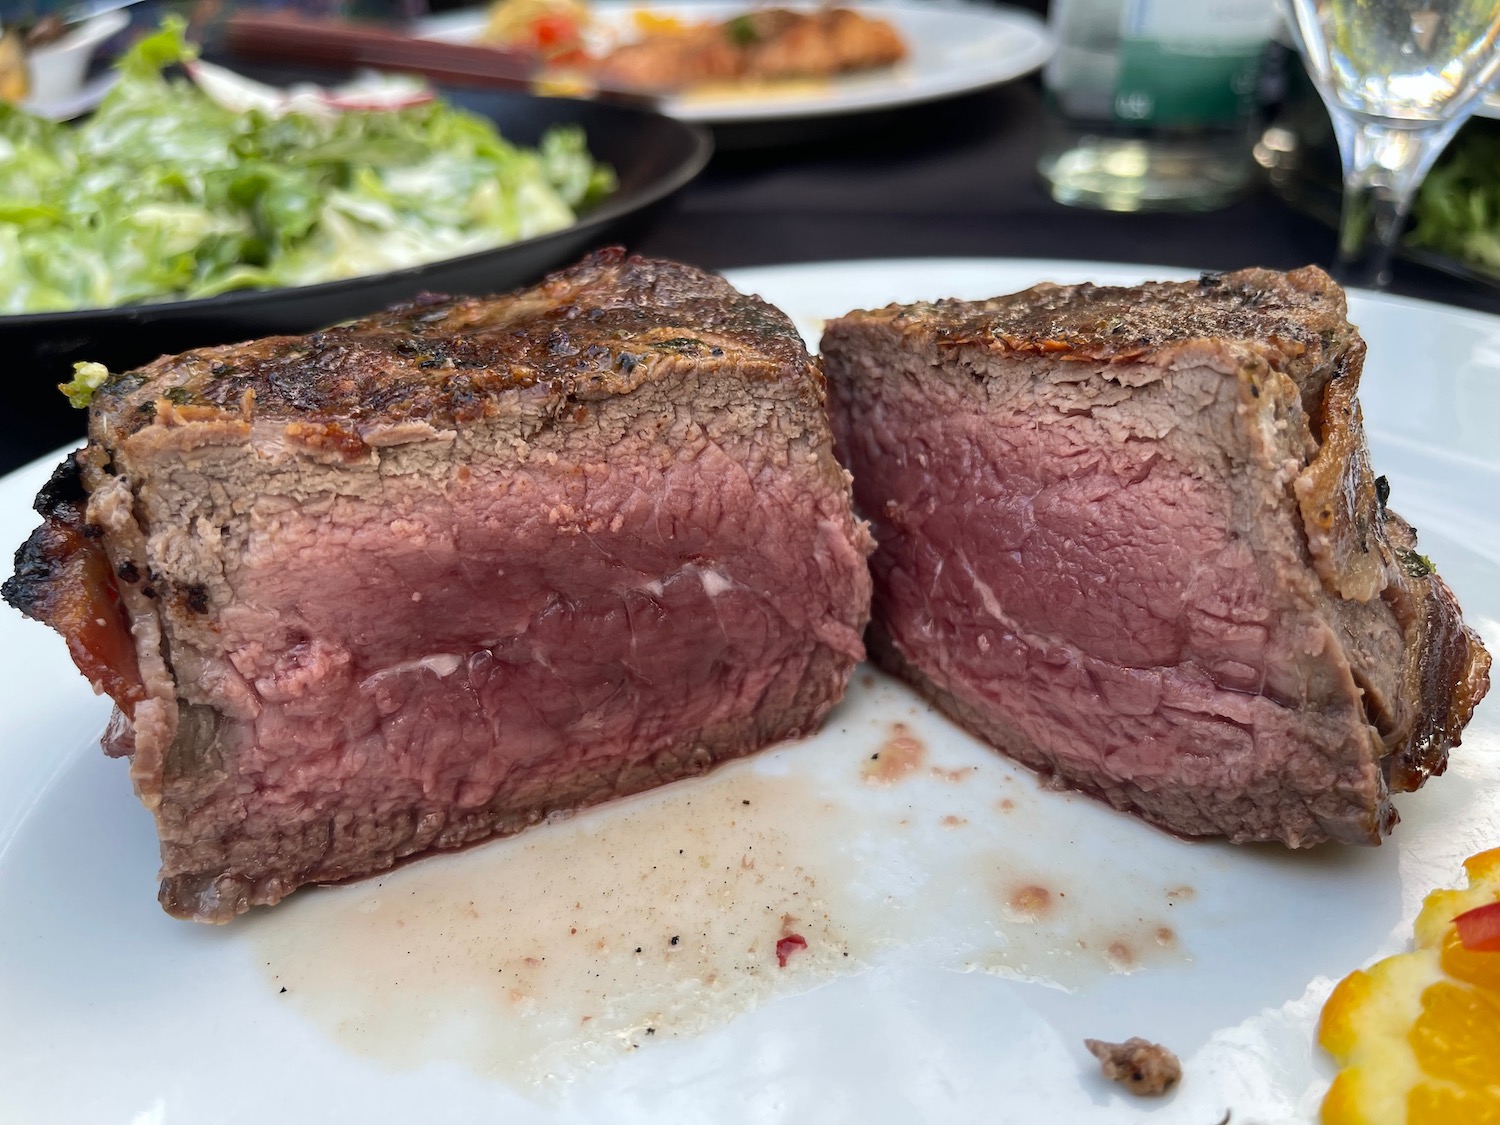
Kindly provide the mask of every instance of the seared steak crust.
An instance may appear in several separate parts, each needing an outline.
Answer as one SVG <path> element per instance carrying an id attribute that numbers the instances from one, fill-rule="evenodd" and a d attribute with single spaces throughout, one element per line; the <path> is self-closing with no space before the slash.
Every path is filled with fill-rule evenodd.
<path id="1" fill-rule="evenodd" d="M 781 312 L 756 298 L 739 295 L 723 280 L 674 262 L 632 258 L 608 252 L 502 302 L 491 299 L 426 296 L 362 320 L 303 337 L 278 337 L 164 357 L 148 367 L 112 378 L 96 396 L 96 418 L 119 439 L 154 423 L 159 398 L 179 417 L 239 420 L 248 398 L 255 417 L 289 421 L 308 427 L 291 438 L 316 442 L 318 432 L 353 456 L 361 452 L 360 434 L 409 420 L 439 429 L 504 415 L 521 392 L 531 391 L 557 409 L 631 391 L 648 379 L 663 379 L 702 360 L 737 369 L 746 380 L 779 380 L 808 363 L 802 340 Z M 817 397 L 817 382 L 807 381 L 809 401 Z"/>
<path id="2" fill-rule="evenodd" d="M 1345 305 L 1318 269 L 1308 268 L 1284 274 L 1256 269 L 1230 274 L 1205 273 L 1194 283 L 1154 282 L 1132 287 L 1041 284 L 1023 292 L 979 302 L 951 300 L 900 306 L 861 315 L 927 322 L 937 339 L 948 345 L 985 341 L 1004 351 L 1127 362 L 1191 340 L 1231 340 L 1261 355 L 1278 357 L 1304 390 L 1319 389 L 1329 375 L 1328 365 L 1357 336 L 1344 315 Z"/>
<path id="3" fill-rule="evenodd" d="M 833 458 L 820 374 L 784 315 L 693 268 L 604 252 L 507 298 L 422 300 L 325 333 L 189 352 L 110 379 L 97 395 L 76 482 L 28 547 L 6 598 L 78 642 L 85 615 L 57 610 L 77 588 L 115 601 L 92 621 L 124 649 L 110 672 L 125 685 L 105 749 L 130 756 L 134 788 L 156 818 L 162 849 L 161 903 L 174 915 L 218 922 L 305 884 L 369 875 L 405 857 L 513 832 L 549 815 L 664 783 L 815 728 L 844 690 L 869 613 L 868 532 L 852 517 L 848 477 Z"/>
<path id="4" fill-rule="evenodd" d="M 86 523 L 87 494 L 82 483 L 77 453 L 64 459 L 37 496 L 34 507 L 44 520 L 15 554 L 14 574 L 0 586 L 0 597 L 30 617 L 53 625 L 66 638 L 73 660 L 94 687 L 128 709 L 143 698 L 140 675 L 110 560 L 99 540 L 99 529 Z"/>
<path id="5" fill-rule="evenodd" d="M 1024 763 L 1180 833 L 1309 845 L 1327 839 L 1374 844 L 1397 820 L 1388 792 L 1412 789 L 1439 771 L 1488 684 L 1489 656 L 1463 622 L 1451 593 L 1418 553 L 1410 528 L 1385 506 L 1386 487 L 1370 471 L 1356 394 L 1365 346 L 1347 320 L 1343 293 L 1318 269 L 1281 274 L 1258 270 L 1127 288 L 1047 285 L 985 302 L 942 301 L 853 313 L 828 325 L 823 344 L 838 451 L 855 476 L 856 507 L 871 519 L 877 542 L 872 653 L 973 730 Z"/>

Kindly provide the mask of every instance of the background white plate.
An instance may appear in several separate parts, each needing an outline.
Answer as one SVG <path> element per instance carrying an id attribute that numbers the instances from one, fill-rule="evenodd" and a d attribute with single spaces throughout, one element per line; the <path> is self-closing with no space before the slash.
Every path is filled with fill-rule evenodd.
<path id="1" fill-rule="evenodd" d="M 118 78 L 113 70 L 85 82 L 91 61 L 101 46 L 124 29 L 130 22 L 128 13 L 112 8 L 73 26 L 60 39 L 29 53 L 28 64 L 31 89 L 28 99 L 22 102 L 20 108 L 29 113 L 59 121 L 76 117 L 96 107 Z"/>
<path id="2" fill-rule="evenodd" d="M 1131 1122 L 1190 1125 L 1310 1120 L 1329 1073 L 1310 1040 L 1318 1008 L 1335 978 L 1402 945 L 1423 893 L 1456 877 L 1462 856 L 1500 843 L 1500 724 L 1494 699 L 1483 704 L 1445 776 L 1398 802 L 1404 821 L 1385 847 L 1304 852 L 1179 841 L 1080 797 L 1048 792 L 885 680 L 861 677 L 822 735 L 685 783 L 453 857 L 414 864 L 378 882 L 309 892 L 220 929 L 173 921 L 155 905 L 155 837 L 119 762 L 104 759 L 94 742 L 109 709 L 81 683 L 57 636 L 5 609 L 0 612 L 0 1121 L 44 1125 L 156 1125 L 278 1121 L 675 1123 Z M 581 910 L 602 933 L 611 917 L 594 909 L 690 842 L 706 855 L 739 839 L 702 826 L 702 810 L 741 793 L 782 793 L 785 808 L 757 806 L 761 858 L 782 848 L 775 879 L 806 871 L 819 880 L 798 916 L 828 914 L 807 953 L 779 971 L 762 943 L 758 969 L 706 985 L 685 961 L 723 953 L 698 941 L 742 906 L 732 896 L 694 905 L 669 894 L 632 908 L 688 936 L 678 948 L 649 933 L 638 979 L 617 972 L 597 1010 L 604 1022 L 632 1006 L 660 1004 L 662 1034 L 646 1040 L 640 1024 L 590 1040 L 569 1019 L 567 985 L 521 1007 L 490 995 L 470 961 L 494 954 L 480 929 L 458 946 L 428 924 L 531 865 L 533 883 L 506 906 L 525 918 L 539 900 Z M 1405 300 L 1356 293 L 1351 312 L 1371 344 L 1363 396 L 1375 466 L 1492 649 L 1500 639 L 1500 319 Z M 814 339 L 820 318 L 893 300 L 996 294 L 1044 280 L 1132 281 L 1181 271 L 1057 262 L 966 260 L 850 263 L 737 271 L 731 280 L 783 306 Z M 1138 1103 L 1104 1084 L 1078 1041 L 1136 1034 L 1164 1042 L 1183 1056 L 1186 1082 L 1166 1103 Z M 884 788 L 860 777 L 900 721 L 949 775 L 921 773 Z M 17 544 L 34 523 L 28 503 L 51 466 L 39 463 L 0 481 L 0 545 Z M 1059 910 L 1045 922 L 1006 905 L 1012 887 L 1044 884 Z M 1139 972 L 1113 973 L 1100 953 L 1116 935 L 1140 952 Z M 530 934 L 586 978 L 593 953 L 568 954 L 565 930 Z M 413 925 L 398 946 L 378 922 L 405 908 Z M 418 978 L 471 987 L 400 992 Z M 1176 936 L 1159 949 L 1140 939 L 1164 925 Z M 689 891 L 699 876 L 689 853 L 678 886 Z M 520 940 L 497 919 L 498 943 Z"/>
<path id="3" fill-rule="evenodd" d="M 666 98 L 661 110 L 682 120 L 711 124 L 825 116 L 906 106 L 970 92 L 1018 78 L 1041 67 L 1053 53 L 1054 42 L 1042 21 L 1028 12 L 1004 7 L 968 5 L 939 1 L 927 3 L 857 2 L 846 6 L 891 21 L 909 45 L 909 57 L 894 68 L 836 78 L 819 85 L 789 84 L 785 91 L 688 93 Z M 594 7 L 601 24 L 629 36 L 631 13 L 642 8 L 667 13 L 688 21 L 719 21 L 747 10 L 748 4 L 733 0 L 651 5 L 605 0 Z M 450 41 L 472 41 L 488 20 L 484 10 L 468 10 L 430 18 L 419 25 L 424 35 Z M 785 7 L 812 8 L 816 5 L 796 0 Z"/>

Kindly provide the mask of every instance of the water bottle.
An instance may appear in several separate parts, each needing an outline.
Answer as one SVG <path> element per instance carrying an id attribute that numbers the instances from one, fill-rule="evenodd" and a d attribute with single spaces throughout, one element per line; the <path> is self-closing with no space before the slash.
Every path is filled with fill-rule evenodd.
<path id="1" fill-rule="evenodd" d="M 1059 202 L 1114 210 L 1207 209 L 1225 205 L 1247 185 L 1253 172 L 1250 135 L 1256 111 L 1261 62 L 1277 21 L 1273 0 L 1053 0 L 1050 23 L 1059 45 L 1043 76 L 1058 125 L 1038 167 Z"/>

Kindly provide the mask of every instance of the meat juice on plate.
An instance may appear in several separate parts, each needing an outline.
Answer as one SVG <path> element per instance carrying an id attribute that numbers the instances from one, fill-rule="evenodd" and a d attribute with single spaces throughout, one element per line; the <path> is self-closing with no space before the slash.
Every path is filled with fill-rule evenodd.
<path id="1" fill-rule="evenodd" d="M 489 846 L 408 865 L 373 881 L 300 893 L 274 910 L 242 920 L 271 989 L 350 1050 L 399 1067 L 447 1058 L 514 1085 L 548 1084 L 669 1039 L 704 1032 L 770 1000 L 894 962 L 988 972 L 1073 990 L 1105 976 L 1188 959 L 1173 927 L 1192 904 L 1200 857 L 1188 848 L 1178 866 L 1109 871 L 1070 863 L 1034 841 L 1068 835 L 1060 823 L 1093 802 L 1040 792 L 1033 778 L 962 735 L 890 681 L 865 672 L 822 734 L 693 781 L 621 801 Z M 1128 833 L 1144 830 L 1099 809 L 1104 822 Z"/>

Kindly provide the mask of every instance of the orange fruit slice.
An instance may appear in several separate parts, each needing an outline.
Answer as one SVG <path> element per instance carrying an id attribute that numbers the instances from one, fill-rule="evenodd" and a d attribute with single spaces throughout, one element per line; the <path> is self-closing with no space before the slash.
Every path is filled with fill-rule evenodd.
<path id="1" fill-rule="evenodd" d="M 1496 943 L 1496 904 L 1500 904 L 1500 851 L 1499 847 L 1466 860 L 1467 888 L 1437 890 L 1427 896 L 1414 927 L 1414 949 L 1350 974 L 1335 987 L 1323 1010 L 1318 1035 L 1320 1044 L 1341 1066 L 1321 1108 L 1323 1125 L 1500 1125 L 1500 943 Z"/>

